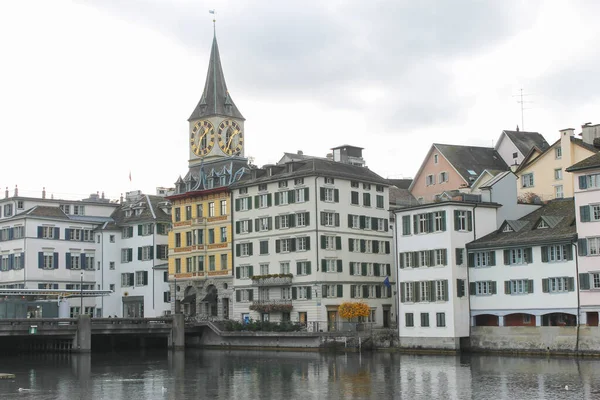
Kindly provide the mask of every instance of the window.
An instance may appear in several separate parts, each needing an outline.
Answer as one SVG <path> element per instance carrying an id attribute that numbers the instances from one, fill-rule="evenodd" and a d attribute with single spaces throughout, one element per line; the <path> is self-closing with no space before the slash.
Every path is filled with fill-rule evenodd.
<path id="1" fill-rule="evenodd" d="M 23 238 L 24 236 L 24 227 L 22 226 L 15 226 L 13 229 L 13 234 L 12 238 L 15 239 Z"/>
<path id="2" fill-rule="evenodd" d="M 175 207 L 175 222 L 177 222 L 181 221 L 181 210 L 178 206 L 176 209 Z"/>
<path id="3" fill-rule="evenodd" d="M 524 174 L 521 179 L 522 181 L 522 186 L 523 188 L 532 187 L 534 186 L 534 178 L 533 173 L 527 173 L 529 174 Z"/>
<path id="4" fill-rule="evenodd" d="M 109 287 L 109 291 L 110 289 L 113 293 L 115 290 L 115 284 L 110 284 Z"/>
<path id="5" fill-rule="evenodd" d="M 258 230 L 261 231 L 268 231 L 270 228 L 270 217 L 262 217 L 258 219 Z"/>
<path id="6" fill-rule="evenodd" d="M 279 216 L 279 228 L 282 229 L 289 228 L 290 226 L 290 216 L 288 215 L 283 215 Z"/>
<path id="7" fill-rule="evenodd" d="M 297 299 L 304 300 L 309 299 L 310 297 L 310 292 L 311 288 L 306 286 L 301 286 L 303 287 L 298 287 L 296 288 L 297 292 Z M 292 290 L 292 296 L 293 294 L 293 288 Z"/>
<path id="8" fill-rule="evenodd" d="M 478 295 L 491 295 L 496 293 L 496 282 L 492 281 L 481 281 L 477 282 L 472 282 L 472 285 L 475 285 L 475 294 Z"/>
<path id="9" fill-rule="evenodd" d="M 187 220 L 191 220 L 192 218 L 192 207 L 190 205 L 186 205 L 188 206 L 185 206 L 185 219 Z"/>
<path id="10" fill-rule="evenodd" d="M 556 293 L 561 293 L 566 292 L 573 291 L 574 285 L 574 281 L 573 283 L 574 278 L 564 277 L 551 277 L 553 278 L 542 279 L 543 292 Z"/>
<path id="11" fill-rule="evenodd" d="M 436 314 L 436 323 L 437 327 L 444 327 L 446 326 L 445 319 L 445 313 L 441 313 L 439 312 L 437 313 Z"/>
<path id="12" fill-rule="evenodd" d="M 109 242 L 111 243 L 115 243 L 115 235 L 110 235 L 109 238 Z"/>
<path id="13" fill-rule="evenodd" d="M 494 250 L 489 252 L 477 252 L 470 255 L 473 257 L 473 267 L 483 267 L 494 266 L 495 264 L 495 254 Z"/>
<path id="14" fill-rule="evenodd" d="M 590 220 L 591 221 L 600 221 L 600 204 L 595 204 L 589 206 Z M 582 206 L 583 208 L 587 208 L 586 206 Z M 582 220 L 582 222 L 586 222 L 584 221 Z"/>
<path id="15" fill-rule="evenodd" d="M 127 263 L 133 261 L 133 250 L 130 248 L 124 248 L 126 249 L 121 249 L 121 263 Z"/>
<path id="16" fill-rule="evenodd" d="M 260 254 L 261 255 L 265 255 L 269 253 L 268 246 L 268 240 L 263 240 L 259 242 Z"/>
<path id="17" fill-rule="evenodd" d="M 168 245 L 164 244 L 165 245 L 158 245 L 156 246 L 157 250 L 157 259 L 164 260 L 168 259 Z"/>
<path id="18" fill-rule="evenodd" d="M 307 225 L 308 213 L 304 213 L 302 212 L 296 214 L 296 227 L 303 227 Z"/>
<path id="19" fill-rule="evenodd" d="M 175 272 L 176 274 L 180 274 L 181 272 L 181 259 L 177 258 L 176 260 L 175 258 Z"/>
<path id="20" fill-rule="evenodd" d="M 251 254 L 251 243 L 241 243 L 239 248 L 240 250 L 239 255 L 243 257 L 246 256 L 250 256 Z"/>
<path id="21" fill-rule="evenodd" d="M 384 196 L 380 195 L 376 195 L 376 207 L 380 209 L 383 209 L 384 207 Z"/>
<path id="22" fill-rule="evenodd" d="M 294 185 L 298 186 L 299 185 L 303 185 L 304 183 L 304 179 L 302 178 L 297 178 L 295 179 L 294 180 Z"/>
<path id="23" fill-rule="evenodd" d="M 175 236 L 175 247 L 181 247 L 181 233 L 176 233 Z"/>
<path id="24" fill-rule="evenodd" d="M 324 235 L 321 240 L 325 247 L 321 246 L 326 250 L 336 250 L 336 237 L 334 236 Z"/>
<path id="25" fill-rule="evenodd" d="M 84 206 L 80 205 L 73 205 L 73 215 L 78 215 L 82 216 L 85 215 L 85 210 Z"/>
<path id="26" fill-rule="evenodd" d="M 355 181 L 351 181 L 351 187 L 354 188 L 359 188 L 359 182 Z"/>
<path id="27" fill-rule="evenodd" d="M 196 218 L 202 218 L 203 216 L 203 205 L 201 204 L 196 204 Z"/>
<path id="28" fill-rule="evenodd" d="M 371 194 L 369 193 L 363 193 L 363 206 L 366 207 L 371 207 Z"/>
<path id="29" fill-rule="evenodd" d="M 518 153 L 517 152 L 513 152 L 512 154 L 512 158 L 515 159 L 519 158 L 518 157 Z"/>
<path id="30" fill-rule="evenodd" d="M 505 224 L 504 229 L 503 227 L 502 232 L 506 233 L 510 232 L 513 232 L 514 231 L 510 225 L 509 224 Z M 538 227 L 540 227 L 539 224 Z M 547 227 L 546 225 L 545 227 Z"/>
<path id="31" fill-rule="evenodd" d="M 418 217 L 418 228 L 419 232 L 417 233 L 425 233 L 429 231 L 429 220 L 428 218 L 429 214 L 420 214 L 416 217 Z"/>
<path id="32" fill-rule="evenodd" d="M 220 235 L 221 243 L 226 243 L 227 241 L 227 227 L 221 227 L 220 230 Z"/>
<path id="33" fill-rule="evenodd" d="M 446 172 L 441 172 L 439 175 L 439 179 L 438 183 L 443 183 L 448 181 L 448 173 Z"/>
<path id="34" fill-rule="evenodd" d="M 533 293 L 533 280 L 518 279 L 520 280 L 515 280 L 505 281 L 505 293 L 513 295 L 514 294 L 524 294 Z"/>
<path id="35" fill-rule="evenodd" d="M 253 290 L 251 289 L 243 289 L 241 290 L 237 290 L 236 293 L 236 301 L 243 302 L 248 302 L 253 300 Z"/>
<path id="36" fill-rule="evenodd" d="M 415 267 L 415 259 L 414 254 L 416 253 L 410 252 L 406 252 L 404 253 L 400 253 L 400 268 L 411 268 Z"/>
<path id="37" fill-rule="evenodd" d="M 288 183 L 287 180 L 283 180 L 285 181 L 279 181 L 278 183 L 278 187 L 281 188 L 286 188 L 288 187 Z"/>
<path id="38" fill-rule="evenodd" d="M 55 237 L 55 228 L 53 227 L 47 226 L 43 226 L 42 229 L 42 233 L 41 237 L 45 239 L 54 239 Z"/>
<path id="39" fill-rule="evenodd" d="M 268 275 L 269 273 L 269 264 L 267 263 L 261 263 L 263 264 L 259 264 L 260 274 L 263 275 Z"/>
<path id="40" fill-rule="evenodd" d="M 215 271 L 216 269 L 216 259 L 215 255 L 210 255 L 209 258 L 209 271 Z"/>
<path id="41" fill-rule="evenodd" d="M 252 266 L 246 265 L 244 265 L 239 267 L 239 279 L 250 279 L 252 276 L 252 270 L 251 272 Z"/>
<path id="42" fill-rule="evenodd" d="M 70 213 L 70 205 L 60 205 L 59 207 L 65 214 L 69 215 Z"/>
<path id="43" fill-rule="evenodd" d="M 422 313 L 420 314 L 421 318 L 421 327 L 429 327 L 429 313 Z"/>
<path id="44" fill-rule="evenodd" d="M 295 189 L 295 199 L 296 203 L 299 203 L 306 202 L 308 198 L 308 188 L 303 188 L 299 189 Z"/>
<path id="45" fill-rule="evenodd" d="M 433 213 L 434 221 L 434 231 L 437 232 L 441 231 L 445 231 L 446 227 L 445 218 L 445 211 L 439 211 Z"/>
<path id="46" fill-rule="evenodd" d="M 280 273 L 283 274 L 290 274 L 290 263 L 288 262 L 280 262 Z"/>
<path id="47" fill-rule="evenodd" d="M 109 269 L 111 270 L 115 270 L 115 263 L 114 261 L 110 261 L 109 264 Z"/>
<path id="48" fill-rule="evenodd" d="M 144 286 L 148 285 L 148 271 L 136 271 L 135 275 L 136 279 L 136 286 Z"/>
<path id="49" fill-rule="evenodd" d="M 434 154 L 434 164 L 438 164 L 439 159 L 439 155 L 438 154 Z"/>
<path id="50" fill-rule="evenodd" d="M 297 262 L 297 275 L 308 275 L 311 273 L 310 268 L 310 263 L 306 261 L 299 261 L 301 262 Z"/>
<path id="51" fill-rule="evenodd" d="M 299 251 L 305 251 L 310 249 L 309 240 L 309 238 L 307 237 L 301 237 L 296 239 L 297 243 L 296 244 L 296 250 Z"/>
<path id="52" fill-rule="evenodd" d="M 332 188 L 321 188 L 323 189 L 324 197 L 324 201 L 329 202 L 334 202 L 334 196 L 335 190 Z"/>
<path id="53" fill-rule="evenodd" d="M 428 302 L 430 299 L 430 286 L 428 281 L 423 281 L 419 282 L 419 290 L 420 296 L 419 301 L 422 302 Z"/>
<path id="54" fill-rule="evenodd" d="M 439 280 L 435 281 L 435 301 L 447 301 L 448 297 L 447 296 L 447 281 L 445 280 Z"/>
<path id="55" fill-rule="evenodd" d="M 464 263 L 464 249 L 462 248 L 457 248 L 455 249 L 456 255 L 456 265 L 463 265 Z"/>
<path id="56" fill-rule="evenodd" d="M 427 175 L 426 178 L 426 185 L 428 186 L 433 185 L 435 184 L 435 180 L 434 175 Z"/>
<path id="57" fill-rule="evenodd" d="M 285 253 L 288 252 L 293 251 L 293 239 L 282 239 L 278 241 L 280 243 L 280 247 L 279 252 Z"/>
<path id="58" fill-rule="evenodd" d="M 220 259 L 220 264 L 221 270 L 227 270 L 228 268 L 228 255 L 226 254 L 221 254 Z"/>
<path id="59" fill-rule="evenodd" d="M 600 273 L 592 273 L 590 274 L 591 280 L 591 288 L 594 289 L 600 289 Z M 581 289 L 583 289 L 583 284 L 580 286 L 582 286 Z"/>
<path id="60" fill-rule="evenodd" d="M 171 301 L 171 293 L 170 291 L 167 291 L 163 292 L 163 302 L 166 303 L 170 303 Z"/>
<path id="61" fill-rule="evenodd" d="M 382 218 L 378 218 L 377 221 L 377 230 L 380 231 L 385 231 L 386 229 L 386 220 Z"/>
<path id="62" fill-rule="evenodd" d="M 356 191 L 352 191 L 351 194 L 351 204 L 354 205 L 359 205 L 359 192 Z"/>
<path id="63" fill-rule="evenodd" d="M 364 219 L 364 229 L 367 230 L 371 230 L 372 226 L 372 218 L 368 216 L 365 216 Z"/>
<path id="64" fill-rule="evenodd" d="M 132 273 L 122 273 L 121 276 L 121 287 L 129 287 L 134 286 L 134 274 Z"/>
<path id="65" fill-rule="evenodd" d="M 531 258 L 532 253 L 531 248 L 519 248 L 515 249 L 505 250 L 505 257 L 508 251 L 509 261 L 504 264 L 515 265 L 521 265 L 529 263 L 532 261 Z"/>
<path id="66" fill-rule="evenodd" d="M 186 273 L 190 273 L 195 272 L 195 266 L 194 262 L 193 257 L 188 257 L 184 260 L 186 261 L 185 266 L 186 264 Z"/>
<path id="67" fill-rule="evenodd" d="M 562 170 L 563 169 L 559 168 L 554 170 L 554 179 L 557 180 L 562 180 L 563 177 Z"/>
<path id="68" fill-rule="evenodd" d="M 269 194 L 260 194 L 262 195 L 258 195 L 258 208 L 265 208 L 270 206 L 270 200 L 271 198 Z"/>
<path id="69" fill-rule="evenodd" d="M 267 184 L 259 184 L 258 186 L 258 190 L 261 191 L 266 191 L 267 189 Z"/>
<path id="70" fill-rule="evenodd" d="M 122 230 L 122 238 L 124 239 L 133 237 L 133 226 L 127 226 L 129 227 L 124 227 Z M 72 230 L 71 233 L 73 234 L 75 230 Z M 78 239 L 73 239 L 76 240 Z"/>
<path id="71" fill-rule="evenodd" d="M 213 202 L 209 202 L 208 217 L 214 217 L 215 215 L 215 203 Z"/>
<path id="72" fill-rule="evenodd" d="M 456 231 L 472 231 L 472 211 L 456 210 L 454 212 L 454 217 L 455 221 L 454 222 Z"/>
<path id="73" fill-rule="evenodd" d="M 292 298 L 292 292 L 291 288 L 282 288 L 281 291 L 281 299 L 284 300 L 291 300 Z"/>
<path id="74" fill-rule="evenodd" d="M 324 261 L 324 265 L 323 272 L 337 272 L 337 260 L 335 259 L 326 259 L 322 261 Z"/>
<path id="75" fill-rule="evenodd" d="M 325 184 L 329 184 L 333 185 L 334 183 L 334 178 L 329 177 L 325 177 L 324 180 Z"/>
<path id="76" fill-rule="evenodd" d="M 204 255 L 203 257 L 202 255 L 197 257 L 197 270 L 200 272 L 204 272 Z"/>
<path id="77" fill-rule="evenodd" d="M 275 194 L 276 198 L 276 205 L 287 205 L 288 203 L 288 197 L 289 199 L 288 191 L 282 191 Z"/>
<path id="78" fill-rule="evenodd" d="M 414 327 L 414 314 L 412 313 L 405 313 L 405 326 L 408 327 Z"/>
<path id="79" fill-rule="evenodd" d="M 251 205 L 251 197 L 246 197 L 238 199 L 237 203 L 238 205 L 239 211 L 246 211 L 250 209 Z"/>
<path id="80" fill-rule="evenodd" d="M 209 229 L 208 232 L 208 243 L 210 244 L 214 244 L 215 242 L 215 230 L 213 229 Z M 247 220 L 246 222 L 248 222 Z"/>
<path id="81" fill-rule="evenodd" d="M 138 248 L 139 255 L 139 259 L 143 261 L 149 260 L 153 259 L 153 247 L 151 246 L 144 246 Z"/>
<path id="82" fill-rule="evenodd" d="M 350 215 L 349 217 L 351 224 L 350 228 L 353 228 L 360 229 L 360 216 L 356 215 Z"/>
<path id="83" fill-rule="evenodd" d="M 568 260 L 572 258 L 570 249 L 570 245 L 554 245 L 550 246 L 541 246 L 542 256 L 542 262 L 562 262 Z"/>
<path id="84" fill-rule="evenodd" d="M 555 158 L 557 159 L 561 159 L 562 157 L 562 148 L 560 147 L 556 147 L 555 150 Z"/>
<path id="85" fill-rule="evenodd" d="M 339 219 L 339 214 L 332 212 L 323 212 L 321 213 L 322 217 L 322 225 L 325 226 L 332 227 L 337 225 L 336 222 L 336 217 L 337 215 Z"/>
<path id="86" fill-rule="evenodd" d="M 220 215 L 223 216 L 227 215 L 227 201 L 225 200 L 221 200 L 220 203 Z"/>
<path id="87" fill-rule="evenodd" d="M 563 185 L 557 185 L 554 187 L 555 191 L 555 198 L 563 198 L 564 196 Z"/>

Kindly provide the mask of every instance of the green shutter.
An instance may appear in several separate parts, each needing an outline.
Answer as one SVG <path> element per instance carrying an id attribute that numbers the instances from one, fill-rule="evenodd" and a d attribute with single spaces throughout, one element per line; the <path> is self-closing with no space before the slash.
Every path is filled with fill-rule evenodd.
<path id="1" fill-rule="evenodd" d="M 588 273 L 580 273 L 579 276 L 579 282 L 580 290 L 589 290 L 590 288 L 590 274 Z"/>
<path id="2" fill-rule="evenodd" d="M 454 229 L 455 231 L 459 231 L 459 212 L 458 210 L 454 210 Z"/>
<path id="3" fill-rule="evenodd" d="M 490 266 L 495 266 L 496 264 L 496 254 L 495 250 L 489 252 L 490 254 Z"/>
<path id="4" fill-rule="evenodd" d="M 324 187 L 320 187 L 320 201 L 324 201 L 325 199 L 325 189 Z"/>
<path id="5" fill-rule="evenodd" d="M 362 263 L 361 266 L 361 275 L 363 276 L 367 276 L 367 263 Z"/>
<path id="6" fill-rule="evenodd" d="M 590 207 L 587 205 L 583 206 L 580 206 L 580 221 L 583 222 L 590 222 Z"/>
<path id="7" fill-rule="evenodd" d="M 578 255 L 581 256 L 587 256 L 587 239 L 585 238 L 580 238 L 582 239 L 578 239 L 577 245 L 578 249 Z"/>
<path id="8" fill-rule="evenodd" d="M 309 275 L 311 274 L 311 263 L 312 262 L 308 261 L 306 263 L 306 274 Z"/>
<path id="9" fill-rule="evenodd" d="M 241 301 L 241 292 L 240 290 L 236 290 L 236 302 L 240 303 L 239 302 Z"/>
<path id="10" fill-rule="evenodd" d="M 444 280 L 443 283 L 444 297 L 444 301 L 448 301 L 449 300 L 448 285 L 448 281 L 446 280 Z"/>
<path id="11" fill-rule="evenodd" d="M 418 226 L 419 228 L 418 221 L 418 215 L 413 215 L 413 230 L 414 234 L 420 233 L 419 232 Z"/>
<path id="12" fill-rule="evenodd" d="M 276 193 L 275 198 L 275 206 L 278 206 L 280 204 L 279 197 L 280 196 L 279 193 Z"/>
<path id="13" fill-rule="evenodd" d="M 569 277 L 568 280 L 568 290 L 571 291 L 575 291 L 575 282 L 574 277 Z"/>
<path id="14" fill-rule="evenodd" d="M 544 263 L 548 262 L 548 246 L 541 246 L 541 261 Z"/>
<path id="15" fill-rule="evenodd" d="M 491 280 L 490 285 L 491 294 L 497 294 L 497 286 L 496 281 L 492 281 Z"/>
<path id="16" fill-rule="evenodd" d="M 297 299 L 297 289 L 296 287 L 292 287 L 292 299 L 295 300 Z"/>
<path id="17" fill-rule="evenodd" d="M 241 252 L 241 245 L 236 243 L 235 248 L 236 257 L 239 257 Z"/>
<path id="18" fill-rule="evenodd" d="M 354 262 L 350 262 L 350 275 L 354 275 L 355 265 L 355 263 Z"/>
<path id="19" fill-rule="evenodd" d="M 350 294 L 350 298 L 355 298 L 356 285 L 351 285 L 350 287 L 351 291 Z"/>
<path id="20" fill-rule="evenodd" d="M 406 266 L 405 265 L 403 253 L 399 253 L 399 268 L 402 269 Z"/>
<path id="21" fill-rule="evenodd" d="M 511 282 L 509 281 L 504 281 L 504 293 L 508 295 L 509 294 L 511 294 Z"/>
<path id="22" fill-rule="evenodd" d="M 587 189 L 587 176 L 585 175 L 583 175 L 578 177 L 579 185 L 579 189 Z"/>
<path id="23" fill-rule="evenodd" d="M 448 264 L 447 261 L 447 249 L 442 249 L 442 265 L 446 266 Z"/>
<path id="24" fill-rule="evenodd" d="M 349 247 L 349 251 L 352 252 L 354 251 L 354 240 L 351 238 L 349 238 L 348 241 Z"/>
<path id="25" fill-rule="evenodd" d="M 441 211 L 441 229 L 442 231 L 446 231 L 446 211 Z"/>
<path id="26" fill-rule="evenodd" d="M 255 195 L 254 198 L 254 205 L 257 210 L 259 207 L 259 195 Z"/>
<path id="27" fill-rule="evenodd" d="M 503 252 L 504 264 L 505 265 L 510 265 L 510 250 L 505 249 Z"/>
<path id="28" fill-rule="evenodd" d="M 236 267 L 235 269 L 236 279 L 240 279 L 240 267 Z"/>
<path id="29" fill-rule="evenodd" d="M 549 291 L 549 280 L 548 278 L 544 278 L 543 280 L 542 278 L 542 292 L 544 293 L 548 293 Z"/>
<path id="30" fill-rule="evenodd" d="M 312 290 L 310 286 L 306 286 L 305 289 L 306 287 L 306 296 L 307 300 L 310 300 L 312 297 Z"/>
<path id="31" fill-rule="evenodd" d="M 528 280 L 527 283 L 527 293 L 534 293 L 534 281 L 532 280 Z"/>
<path id="32" fill-rule="evenodd" d="M 322 285 L 322 298 L 327 298 L 328 296 L 328 289 L 327 285 Z"/>
<path id="33" fill-rule="evenodd" d="M 327 263 L 326 259 L 322 259 L 321 262 L 321 271 L 324 272 L 325 272 L 327 267 Z"/>
<path id="34" fill-rule="evenodd" d="M 308 188 L 304 188 L 304 198 L 305 202 L 308 202 L 309 200 L 309 190 Z"/>
<path id="35" fill-rule="evenodd" d="M 470 282 L 469 287 L 469 295 L 473 296 L 476 295 L 476 282 Z"/>
<path id="36" fill-rule="evenodd" d="M 341 250 L 342 248 L 342 238 L 340 236 L 336 236 L 335 240 L 336 244 L 336 250 Z"/>
<path id="37" fill-rule="evenodd" d="M 343 296 L 343 285 L 339 284 L 341 285 L 337 285 L 337 296 L 338 298 L 342 298 Z"/>
<path id="38" fill-rule="evenodd" d="M 337 272 L 339 273 L 343 272 L 343 263 L 341 259 L 337 259 L 339 260 L 336 260 L 337 266 Z"/>
<path id="39" fill-rule="evenodd" d="M 473 267 L 475 266 L 475 254 L 473 253 L 468 253 L 468 267 L 472 268 Z"/>
<path id="40" fill-rule="evenodd" d="M 138 225 L 138 236 L 142 236 L 142 225 Z"/>
<path id="41" fill-rule="evenodd" d="M 339 189 L 334 189 L 334 202 L 339 203 Z"/>

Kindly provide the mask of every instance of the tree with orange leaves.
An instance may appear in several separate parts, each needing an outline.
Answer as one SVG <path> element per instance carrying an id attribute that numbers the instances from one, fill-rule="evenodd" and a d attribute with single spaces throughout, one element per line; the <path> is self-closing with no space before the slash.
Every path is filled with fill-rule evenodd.
<path id="1" fill-rule="evenodd" d="M 354 318 L 363 317 L 367 317 L 370 312 L 370 308 L 366 303 L 360 302 L 344 302 L 339 306 L 338 311 L 340 317 L 350 320 Z"/>

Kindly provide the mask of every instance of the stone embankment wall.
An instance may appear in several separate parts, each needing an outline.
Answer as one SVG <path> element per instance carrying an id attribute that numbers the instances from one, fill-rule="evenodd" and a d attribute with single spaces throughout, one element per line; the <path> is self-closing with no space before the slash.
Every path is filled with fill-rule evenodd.
<path id="1" fill-rule="evenodd" d="M 577 344 L 577 327 L 472 327 L 472 334 L 470 340 L 471 350 L 478 351 L 521 352 L 542 353 L 546 352 L 555 353 L 579 353 L 600 355 L 600 328 L 596 327 L 580 326 L 579 331 L 579 340 Z"/>

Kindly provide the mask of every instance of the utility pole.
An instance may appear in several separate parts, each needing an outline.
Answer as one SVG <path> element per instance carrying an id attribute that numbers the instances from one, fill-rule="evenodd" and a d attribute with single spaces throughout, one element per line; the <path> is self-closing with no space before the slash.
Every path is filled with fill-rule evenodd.
<path id="1" fill-rule="evenodd" d="M 523 93 L 523 89 L 521 87 L 519 95 L 513 95 L 513 97 L 517 97 L 518 98 L 517 103 L 520 104 L 521 114 L 521 130 L 525 132 L 524 117 L 524 110 L 529 109 L 525 107 L 525 103 L 532 103 L 532 101 L 530 101 L 524 100 L 524 97 L 529 96 L 531 95 L 529 94 L 525 94 Z"/>

